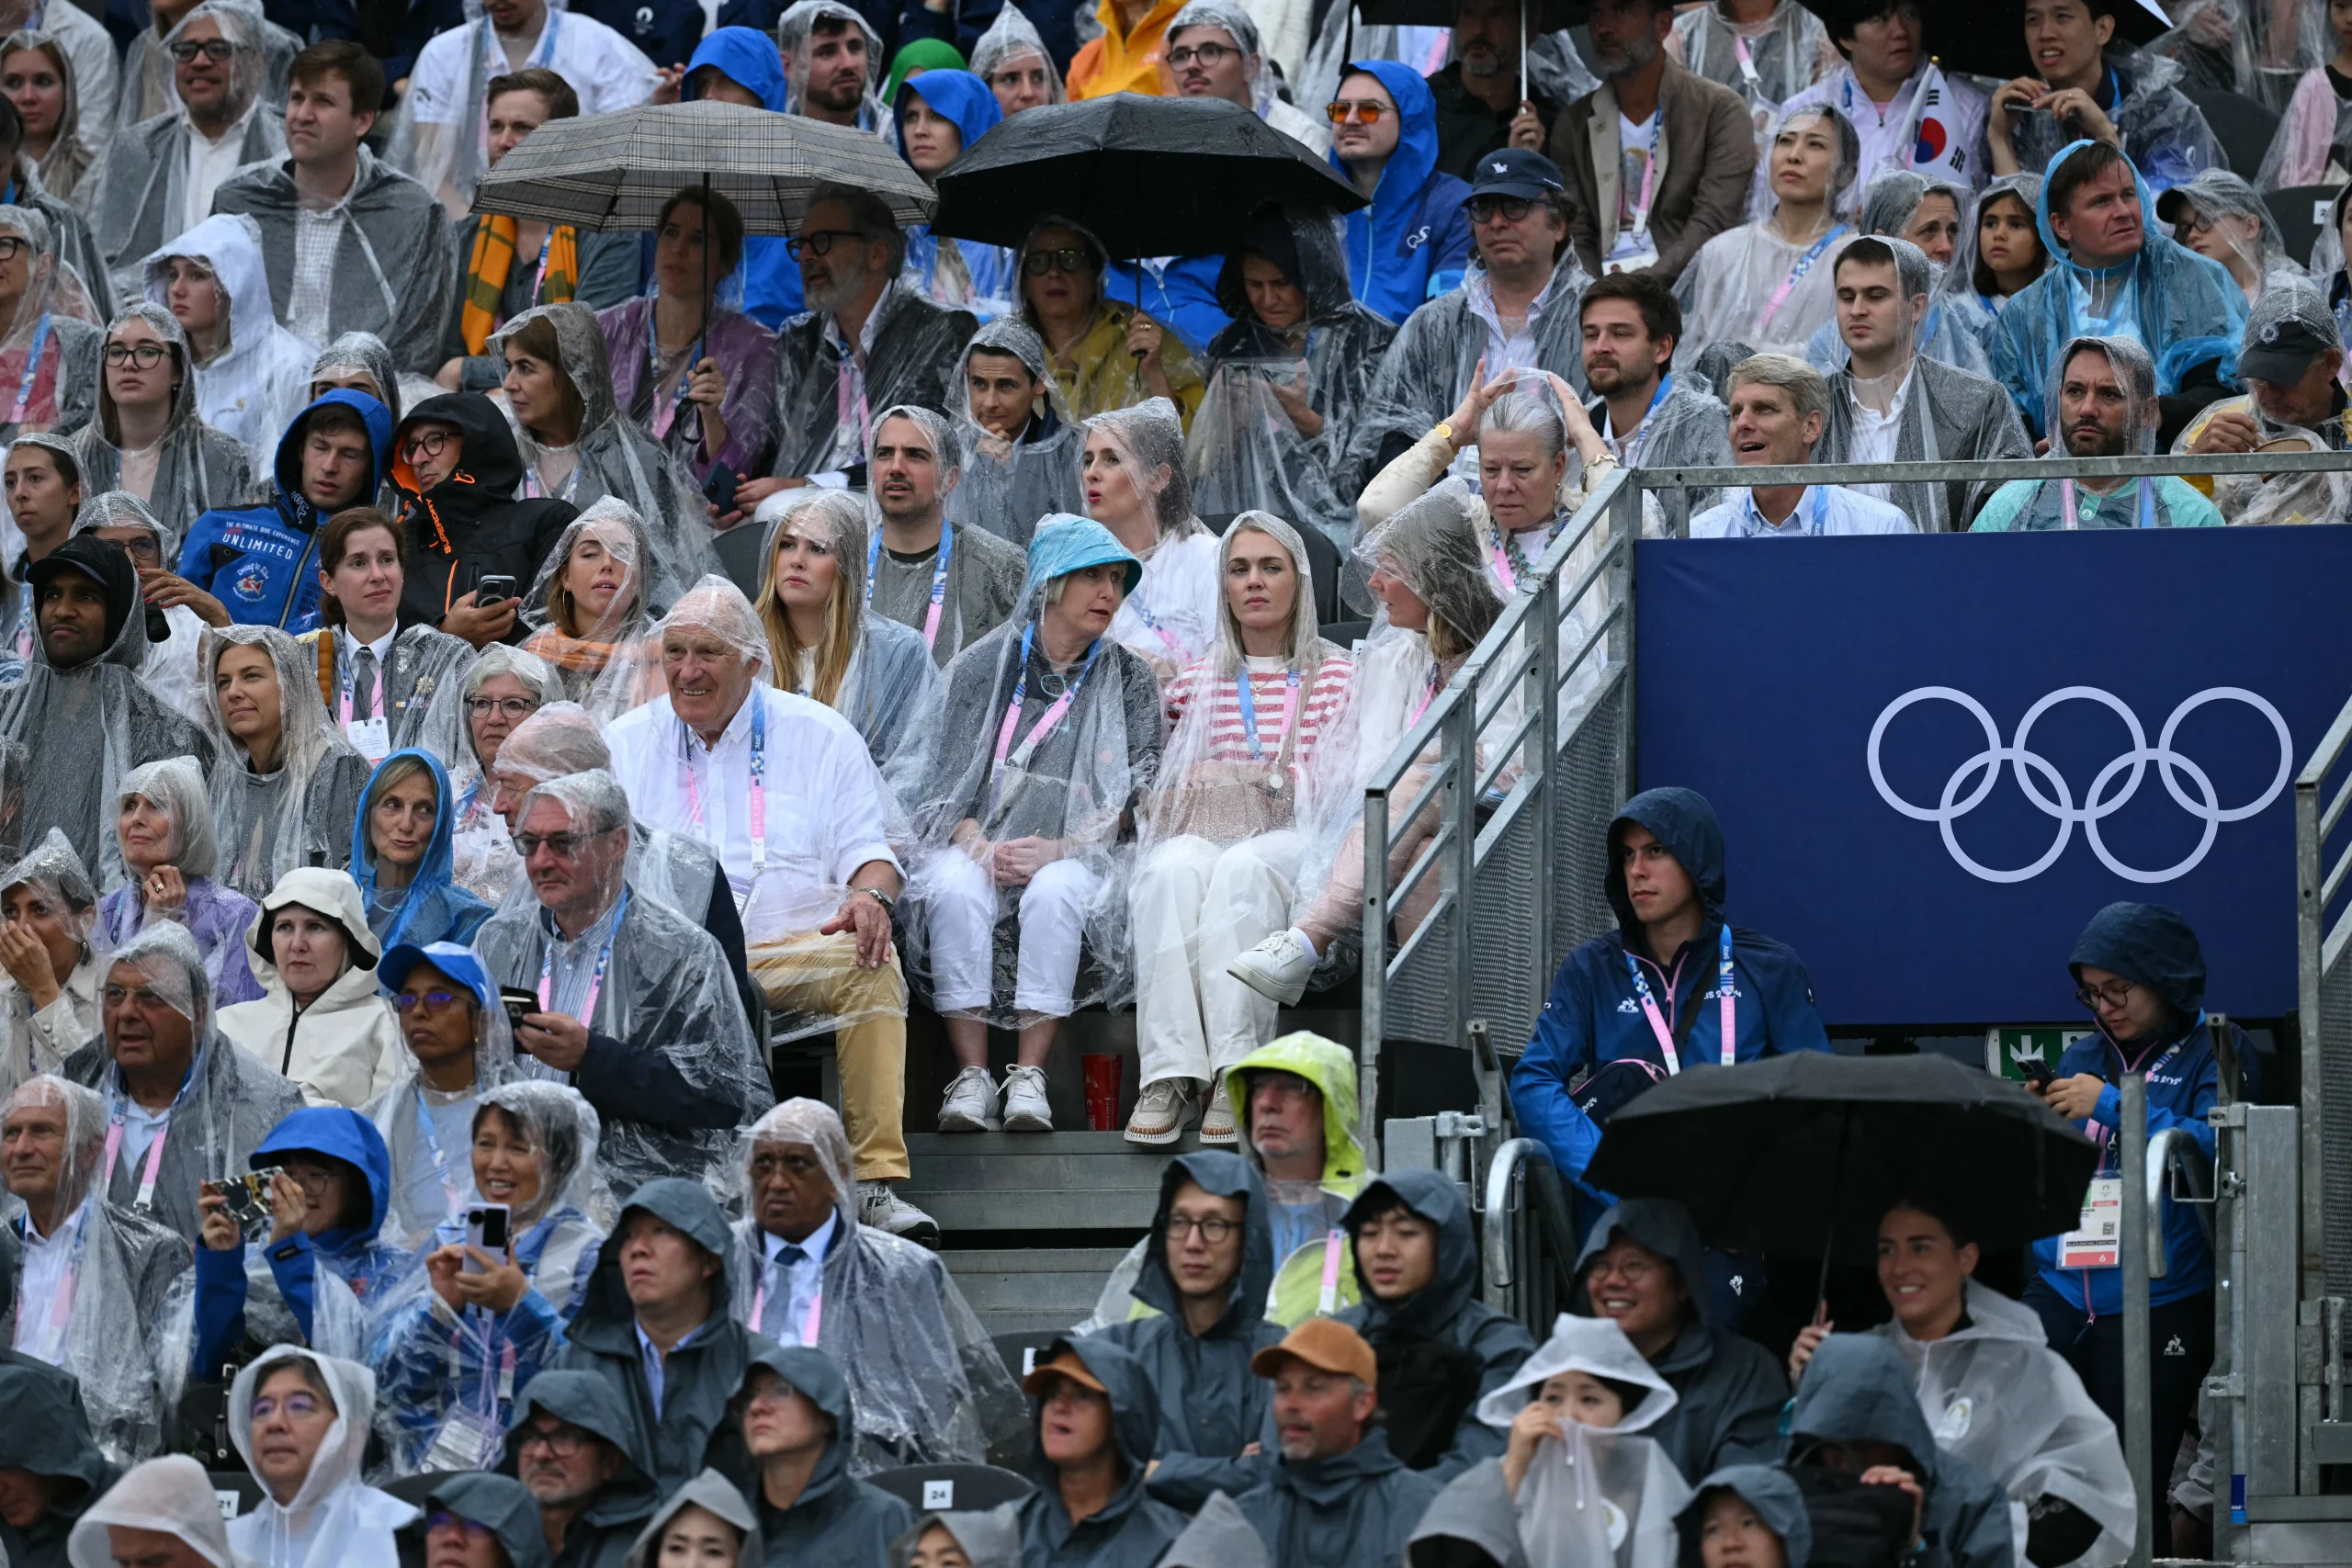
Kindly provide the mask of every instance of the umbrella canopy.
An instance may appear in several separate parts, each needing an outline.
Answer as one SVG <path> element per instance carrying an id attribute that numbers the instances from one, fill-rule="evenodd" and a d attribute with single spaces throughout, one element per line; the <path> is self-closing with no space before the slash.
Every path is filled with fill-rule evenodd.
<path id="1" fill-rule="evenodd" d="M 1356 8 L 1356 20 L 1362 25 L 1453 27 L 1459 0 L 1361 0 Z M 1525 19 L 1532 35 L 1571 28 L 1589 20 L 1590 6 L 1587 0 L 1536 0 Z"/>
<path id="2" fill-rule="evenodd" d="M 869 190 L 885 199 L 900 226 L 927 221 L 936 199 L 914 170 L 870 132 L 745 106 L 703 100 L 550 121 L 504 157 L 480 183 L 472 210 L 534 219 L 592 230 L 651 230 L 666 200 L 683 187 L 706 183 L 737 206 L 748 232 L 775 235 L 796 232 L 812 191 L 820 184 L 840 183 Z"/>
<path id="3" fill-rule="evenodd" d="M 2003 80 L 2037 73 L 2024 39 L 2023 0 L 1988 0 L 1970 6 L 1921 6 L 1922 50 L 1947 73 L 1988 76 Z M 2148 45 L 2175 26 L 2155 0 L 2089 0 L 2095 11 L 2115 17 L 2114 45 L 2137 48 Z M 1835 37 L 1853 26 L 1856 18 L 1883 13 L 1884 0 L 1799 0 L 1820 17 Z"/>
<path id="4" fill-rule="evenodd" d="M 1030 109 L 995 126 L 940 175 L 933 232 L 999 245 L 1019 246 L 1040 220 L 1059 215 L 1085 224 L 1115 259 L 1227 252 L 1241 245 L 1250 213 L 1267 201 L 1289 209 L 1354 210 L 1367 202 L 1315 154 L 1247 109 L 1223 99 L 1151 97 L 1122 93 L 1088 100 Z"/>
<path id="5" fill-rule="evenodd" d="M 1611 1118 L 1586 1176 L 1590 1185 L 1623 1196 L 1671 1198 L 1686 1204 L 1706 1242 L 1723 1247 L 1800 1257 L 1822 1256 L 1826 1241 L 1836 1256 L 1856 1263 L 1874 1255 L 1878 1224 L 1884 1213 L 1904 1198 L 1935 1199 L 1989 1248 L 2015 1245 L 2074 1229 L 2098 1155 L 2094 1144 L 2024 1089 L 1941 1056 L 1851 1057 L 1799 1051 L 1738 1066 L 1685 1072 L 1643 1093 Z"/>

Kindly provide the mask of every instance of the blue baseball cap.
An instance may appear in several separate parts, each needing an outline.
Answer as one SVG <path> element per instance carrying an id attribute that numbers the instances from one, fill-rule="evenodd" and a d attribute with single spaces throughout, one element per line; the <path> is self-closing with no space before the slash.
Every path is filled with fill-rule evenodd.
<path id="1" fill-rule="evenodd" d="M 1507 147 L 1481 157 L 1474 173 L 1472 197 L 1492 195 L 1536 198 L 1552 192 L 1565 191 L 1564 180 L 1556 165 L 1544 155 L 1528 149 Z"/>
<path id="2" fill-rule="evenodd" d="M 424 945 L 403 943 L 395 946 L 379 958 L 377 968 L 380 992 L 388 998 L 398 993 L 404 986 L 409 973 L 421 964 L 430 965 L 468 988 L 485 1011 L 496 1004 L 496 988 L 473 949 L 466 945 L 444 941 Z"/>

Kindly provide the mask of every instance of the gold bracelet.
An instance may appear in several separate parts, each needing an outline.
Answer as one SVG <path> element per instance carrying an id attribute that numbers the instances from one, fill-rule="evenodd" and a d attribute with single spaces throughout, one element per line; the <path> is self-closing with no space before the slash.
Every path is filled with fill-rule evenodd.
<path id="1" fill-rule="evenodd" d="M 1604 467 L 1617 467 L 1618 460 L 1614 455 L 1604 451 L 1585 463 L 1585 469 L 1589 473 Z"/>

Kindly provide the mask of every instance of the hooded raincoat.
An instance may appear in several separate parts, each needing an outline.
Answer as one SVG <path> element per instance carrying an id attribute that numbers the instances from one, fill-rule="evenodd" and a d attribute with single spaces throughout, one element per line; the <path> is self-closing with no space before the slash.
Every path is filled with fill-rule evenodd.
<path id="1" fill-rule="evenodd" d="M 213 273 L 220 307 L 227 316 L 214 356 L 195 367 L 198 411 L 205 423 L 242 442 L 255 453 L 270 450 L 290 420 L 309 403 L 309 373 L 318 349 L 277 321 L 258 230 L 251 219 L 221 212 L 161 245 L 141 262 L 145 299 L 167 309 L 172 261 L 177 257 L 201 262 Z"/>
<path id="2" fill-rule="evenodd" d="M 1908 169 L 1891 169 L 1870 180 L 1863 191 L 1856 223 L 1861 234 L 1889 239 L 1903 237 L 1928 196 L 1941 197 L 1954 205 L 1963 243 L 1973 244 L 1978 209 L 1973 193 L 1964 183 L 1924 175 Z M 1925 292 L 1929 296 L 1928 309 L 1914 333 L 1918 355 L 1981 377 L 1988 374 L 1984 318 L 1954 301 L 1948 285 L 1951 263 L 1930 263 Z M 1846 367 L 1850 358 L 1834 315 L 1814 333 L 1805 351 L 1805 359 L 1826 376 Z"/>
<path id="3" fill-rule="evenodd" d="M 857 1446 L 861 1416 L 842 1370 L 827 1353 L 812 1348 L 777 1346 L 763 1339 L 755 1342 L 746 1373 L 747 1385 L 764 1369 L 808 1400 L 832 1422 L 833 1437 L 789 1508 L 778 1509 L 760 1494 L 759 1460 L 752 1458 L 749 1479 L 762 1541 L 770 1561 L 813 1563 L 879 1563 L 892 1540 L 907 1529 L 915 1517 L 913 1508 L 901 1498 L 855 1476 L 852 1454 Z"/>
<path id="4" fill-rule="evenodd" d="M 526 476 L 514 431 L 491 400 L 478 393 L 452 393 L 424 400 L 409 410 L 393 434 L 389 475 L 400 499 L 399 513 L 408 535 L 401 609 L 402 621 L 437 626 L 455 601 L 478 589 L 483 578 L 501 574 L 514 580 L 518 592 L 535 582 L 576 509 L 564 500 L 515 498 Z M 401 451 L 417 425 L 428 422 L 449 426 L 460 434 L 463 459 L 447 478 L 420 494 L 419 480 Z"/>
<path id="5" fill-rule="evenodd" d="M 1724 840 L 1712 807 L 1692 790 L 1668 787 L 1644 792 L 1626 804 L 1611 824 L 1603 889 L 1620 922 L 1617 930 L 1584 942 L 1562 961 L 1536 1028 L 1510 1079 L 1513 1102 L 1524 1130 L 1544 1141 L 1562 1175 L 1580 1183 L 1608 1115 L 1652 1084 L 1688 1068 L 1830 1047 L 1801 959 L 1784 944 L 1726 920 Z M 1643 927 L 1625 891 L 1619 845 L 1628 827 L 1641 827 L 1667 847 L 1697 887 L 1705 916 L 1698 938 L 1667 961 L 1647 953 Z M 1732 976 L 1731 997 L 1722 996 L 1724 966 Z"/>
<path id="6" fill-rule="evenodd" d="M 127 875 L 121 885 L 100 899 L 97 930 L 106 947 L 117 946 L 152 923 L 169 921 L 187 928 L 202 953 L 217 1001 L 222 1006 L 258 998 L 262 993 L 246 960 L 245 935 L 259 908 L 253 900 L 216 880 L 220 860 L 203 770 L 191 757 L 177 757 L 142 765 L 124 776 L 114 801 L 119 822 L 120 804 L 136 795 L 163 810 L 171 820 L 162 850 L 181 877 L 186 897 L 176 908 L 147 903 L 147 881 Z"/>
<path id="7" fill-rule="evenodd" d="M 1384 1568 L 1400 1562 L 1416 1526 L 1444 1488 L 1439 1475 L 1409 1470 L 1391 1450 L 1385 1427 L 1373 1424 L 1349 1450 L 1311 1460 L 1279 1459 L 1266 1479 L 1234 1500 L 1237 1507 L 1257 1534 L 1274 1563 L 1315 1563 L 1319 1568 Z"/>
<path id="8" fill-rule="evenodd" d="M 375 1376 L 361 1364 L 283 1345 L 267 1351 L 240 1372 L 231 1392 L 229 1419 L 232 1440 L 249 1469 L 254 1467 L 256 1439 L 250 1410 L 260 1388 L 279 1362 L 298 1359 L 308 1360 L 333 1393 L 334 1421 L 296 1495 L 282 1502 L 267 1493 L 253 1510 L 229 1522 L 231 1547 L 255 1568 L 397 1568 L 394 1533 L 416 1517 L 417 1508 L 360 1482 L 359 1477 L 376 1401 Z"/>
<path id="9" fill-rule="evenodd" d="M 1034 1450 L 1026 1472 L 1038 1490 L 1003 1509 L 1019 1522 L 1022 1568 L 1152 1568 L 1186 1526 L 1184 1516 L 1147 1494 L 1145 1477 L 1160 1428 L 1160 1415 L 1151 1381 L 1138 1359 L 1100 1336 L 1061 1341 L 1036 1358 L 1039 1367 L 1065 1350 L 1076 1356 L 1105 1392 L 1111 1407 L 1110 1438 L 1119 1463 L 1121 1485 L 1102 1509 L 1074 1524 L 1060 1495 L 1058 1472 L 1039 1449 Z"/>
<path id="10" fill-rule="evenodd" d="M 558 1369 L 542 1371 L 523 1388 L 515 1401 L 499 1472 L 515 1473 L 522 1435 L 541 1414 L 583 1431 L 611 1450 L 618 1463 L 615 1475 L 602 1484 L 565 1527 L 561 1548 L 550 1568 L 622 1568 L 631 1545 L 660 1495 L 648 1455 L 647 1436 L 632 1420 L 628 1404 L 615 1385 L 594 1371 Z"/>
<path id="11" fill-rule="evenodd" d="M 100 939 L 96 927 L 96 896 L 91 879 L 58 829 L 53 827 L 23 858 L 0 874 L 0 896 L 12 888 L 25 888 L 27 912 L 53 918 L 63 930 L 80 938 L 75 959 L 65 976 L 53 975 L 58 995 L 46 1006 L 35 1007 L 30 992 L 12 976 L 0 976 L 0 1089 L 10 1089 L 38 1073 L 54 1072 L 64 1058 L 98 1031 L 106 950 L 113 944 Z"/>
<path id="12" fill-rule="evenodd" d="M 0 1550 L 6 1550 L 13 1568 L 66 1568 L 69 1539 L 82 1515 L 115 1484 L 121 1473 L 94 1439 L 72 1377 L 21 1359 L 0 1364 L 0 1407 L 9 1411 L 9 1421 L 0 1427 L 0 1468 L 59 1482 L 58 1493 L 26 1527 L 0 1522 Z"/>
<path id="13" fill-rule="evenodd" d="M 778 443 L 767 470 L 772 476 L 797 477 L 864 468 L 872 433 L 867 422 L 882 411 L 906 403 L 944 414 L 964 403 L 964 390 L 947 380 L 978 322 L 971 310 L 936 305 L 901 277 L 888 282 L 864 325 L 855 354 L 841 341 L 833 318 L 818 310 L 798 314 L 779 330 L 776 342 L 775 408 Z M 853 414 L 852 428 L 843 428 L 843 413 Z"/>
<path id="14" fill-rule="evenodd" d="M 0 204 L 0 230 L 28 250 L 23 287 L 0 314 L 0 385 L 15 386 L 17 394 L 0 416 L 0 436 L 45 432 L 62 439 L 88 422 L 95 411 L 101 351 L 101 321 L 113 313 L 106 290 L 95 301 L 69 262 L 55 224 L 40 208 Z M 0 41 L 0 58 L 7 52 L 5 41 Z"/>
<path id="15" fill-rule="evenodd" d="M 253 456 L 242 442 L 204 423 L 198 412 L 197 378 L 186 370 L 191 360 L 185 333 L 166 310 L 144 301 L 130 306 L 108 324 L 107 337 L 130 319 L 143 320 L 175 353 L 182 374 L 163 434 L 153 449 L 153 473 L 141 500 L 175 529 L 215 508 L 243 506 L 252 498 L 258 477 Z M 74 433 L 72 448 L 85 495 L 125 489 L 121 430 L 108 378 L 94 361 L 92 373 L 96 380 L 96 416 Z"/>
<path id="16" fill-rule="evenodd" d="M 1786 1568 L 1807 1568 L 1811 1559 L 1812 1531 L 1804 1497 L 1796 1480 L 1778 1465 L 1750 1463 L 1727 1466 L 1710 1473 L 1699 1483 L 1679 1522 L 1683 1544 L 1683 1562 L 1699 1562 L 1699 1546 L 1708 1506 L 1715 1495 L 1727 1491 L 1738 1496 L 1778 1538 Z"/>
<path id="17" fill-rule="evenodd" d="M 492 911 L 488 904 L 452 882 L 455 801 L 447 773 L 436 753 L 423 749 L 393 752 L 377 770 L 378 776 L 397 760 L 407 757 L 424 764 L 433 783 L 435 800 L 433 829 L 423 856 L 404 887 L 388 892 L 379 889 L 375 852 L 369 829 L 368 797 L 364 793 L 353 824 L 349 865 L 370 925 L 385 951 L 399 943 L 467 942 Z"/>
<path id="18" fill-rule="evenodd" d="M 215 707 L 206 715 L 214 761 L 209 777 L 215 835 L 227 862 L 220 879 L 252 897 L 261 900 L 291 871 L 341 865 L 349 851 L 349 824 L 364 794 L 369 766 L 328 718 L 314 679 L 315 660 L 300 642 L 272 626 L 236 626 L 208 631 L 202 644 L 202 685 L 211 690 L 222 655 L 232 648 L 257 649 L 267 656 L 277 676 L 280 703 L 281 737 L 275 772 L 255 773 L 245 746 L 232 735 Z"/>
<path id="19" fill-rule="evenodd" d="M 1227 1069 L 1226 1086 L 1241 1147 L 1250 1148 L 1249 1107 L 1253 1073 L 1280 1072 L 1298 1077 L 1318 1091 L 1323 1113 L 1324 1165 L 1319 1182 L 1267 1181 L 1269 1218 L 1273 1235 L 1275 1271 L 1267 1316 L 1285 1330 L 1312 1315 L 1327 1315 L 1359 1300 L 1350 1237 L 1340 1222 L 1363 1185 L 1367 1165 L 1357 1136 L 1359 1116 L 1355 1061 L 1348 1048 L 1306 1031 L 1272 1039 Z M 1331 1281 L 1327 1301 L 1324 1281 Z"/>
<path id="20" fill-rule="evenodd" d="M 1400 139 L 1382 171 L 1370 206 L 1346 215 L 1343 248 L 1350 284 L 1355 298 L 1379 315 L 1400 324 L 1424 301 L 1450 291 L 1460 282 L 1469 263 L 1470 226 L 1466 206 L 1470 192 L 1466 182 L 1437 171 L 1438 144 L 1433 96 L 1419 71 L 1396 61 L 1363 60 L 1350 62 L 1346 71 L 1374 75 L 1398 107 Z M 1326 156 L 1340 180 L 1351 178 L 1336 148 Z"/>
<path id="21" fill-rule="evenodd" d="M 514 1478 L 490 1472 L 469 1472 L 453 1474 L 438 1482 L 425 1496 L 427 1516 L 445 1511 L 466 1522 L 486 1528 L 495 1540 L 506 1568 L 554 1568 L 542 1529 L 539 1505 L 536 1497 Z M 407 1533 L 422 1544 L 424 1531 L 413 1524 Z"/>
<path id="22" fill-rule="evenodd" d="M 251 967 L 265 989 L 265 998 L 221 1009 L 219 1023 L 223 1037 L 298 1086 L 310 1104 L 359 1108 L 385 1091 L 413 1064 L 394 1014 L 379 992 L 374 969 L 383 948 L 370 928 L 357 887 L 343 872 L 300 866 L 283 875 L 265 898 L 248 937 Z M 295 905 L 310 909 L 344 928 L 347 966 L 308 1007 L 298 1007 L 273 959 L 271 923 L 280 911 Z"/>
<path id="23" fill-rule="evenodd" d="M 1078 468 L 1085 432 L 1075 421 L 1048 367 L 1046 347 L 1034 328 L 1016 315 L 982 324 L 965 346 L 951 393 L 962 460 L 958 483 L 944 501 L 945 522 L 958 529 L 975 525 L 1024 549 L 1040 519 L 1057 513 L 1082 514 L 1085 503 Z M 1010 441 L 983 427 L 971 416 L 967 389 L 976 353 L 1016 360 L 1040 388 L 1023 428 Z"/>
<path id="24" fill-rule="evenodd" d="M 68 1537 L 66 1561 L 74 1568 L 112 1568 L 109 1526 L 158 1531 L 172 1536 L 212 1568 L 231 1568 L 235 1562 L 211 1480 L 196 1460 L 181 1454 L 143 1462 L 129 1471 L 111 1489 L 85 1506 Z"/>
<path id="25" fill-rule="evenodd" d="M 2103 77 L 2092 95 L 2117 130 L 2122 150 L 2157 192 L 2186 183 L 2204 170 L 2230 168 L 2229 159 L 2198 106 L 2181 89 L 2184 70 L 2177 62 L 2157 53 L 2111 46 L 2105 57 Z M 2029 108 L 2012 114 L 2010 138 L 2019 168 L 2046 172 L 2073 140 L 2072 118 L 2062 121 L 2045 109 Z"/>
<path id="26" fill-rule="evenodd" d="M 625 1568 L 657 1568 L 664 1557 L 662 1538 L 678 1514 L 689 1506 L 698 1507 L 723 1521 L 738 1533 L 738 1563 L 746 1565 L 766 1562 L 766 1548 L 763 1539 L 761 1514 L 729 1478 L 716 1468 L 706 1468 L 676 1487 L 645 1522 L 625 1559 Z"/>
<path id="27" fill-rule="evenodd" d="M 909 228 L 905 279 L 936 304 L 969 310 L 981 320 L 993 320 L 1013 312 L 1020 303 L 1011 249 L 935 234 L 927 224 Z M 904 114 L 910 94 L 957 126 L 961 149 L 967 152 L 1004 117 L 993 92 L 980 77 L 962 69 L 932 69 L 908 80 L 899 90 L 893 112 Z"/>

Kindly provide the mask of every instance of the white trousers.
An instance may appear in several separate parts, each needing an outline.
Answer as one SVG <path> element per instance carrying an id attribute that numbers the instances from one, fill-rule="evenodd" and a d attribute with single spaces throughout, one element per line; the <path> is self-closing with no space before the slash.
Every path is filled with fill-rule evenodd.
<path id="1" fill-rule="evenodd" d="M 1277 1005 L 1225 972 L 1229 961 L 1272 933 L 1287 929 L 1306 840 L 1298 832 L 1281 829 L 1227 846 L 1189 835 L 1167 840 L 1152 849 L 1136 872 L 1131 892 L 1132 927 L 1136 966 L 1139 1080 L 1143 1085 L 1174 1077 L 1204 1081 L 1270 1039 L 1276 1022 Z"/>
<path id="2" fill-rule="evenodd" d="M 953 847 L 933 853 L 922 865 L 921 876 L 927 888 L 933 1009 L 944 1015 L 985 1012 L 991 1004 L 994 932 L 1000 910 L 999 891 L 982 866 Z M 1084 862 L 1066 859 L 1046 864 L 1020 892 L 1015 1010 L 1022 1013 L 1067 1018 L 1074 1010 L 1073 991 L 1081 953 L 1084 918 L 1101 879 Z"/>

